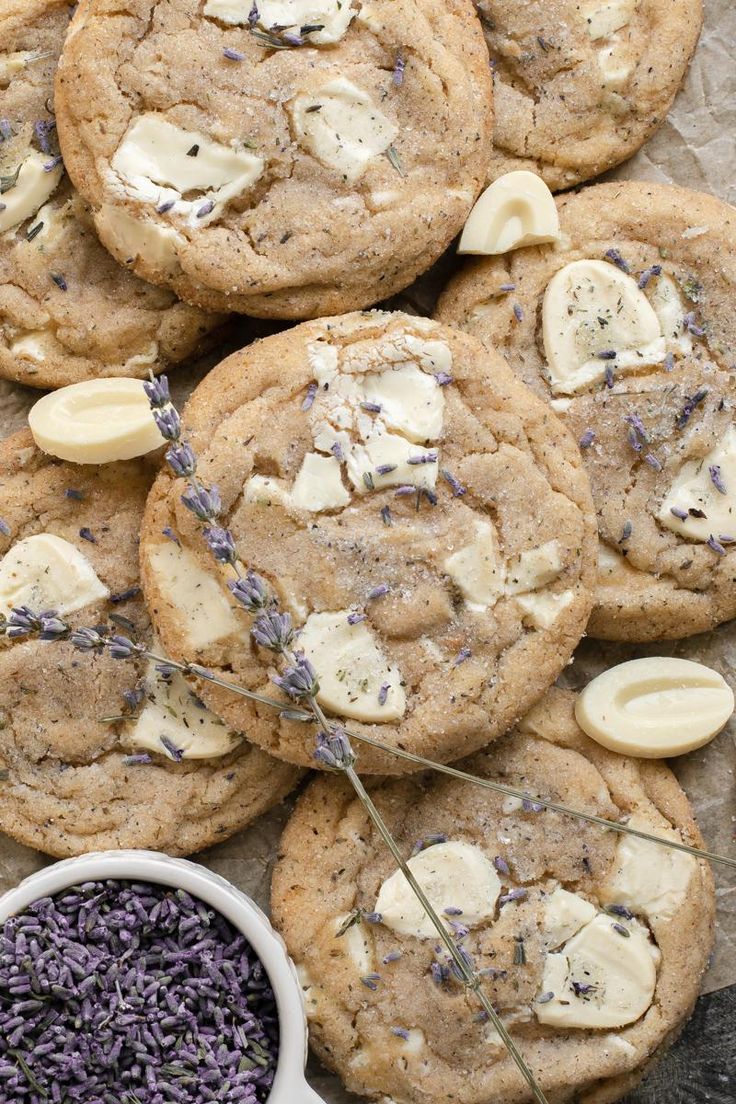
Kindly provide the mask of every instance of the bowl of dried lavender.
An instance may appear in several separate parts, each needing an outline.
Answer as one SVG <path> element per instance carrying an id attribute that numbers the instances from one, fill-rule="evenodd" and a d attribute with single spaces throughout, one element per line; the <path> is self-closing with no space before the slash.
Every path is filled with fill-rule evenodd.
<path id="1" fill-rule="evenodd" d="M 206 1104 L 211 1101 L 249 1104 L 322 1104 L 305 1080 L 306 1020 L 298 978 L 283 944 L 260 909 L 236 888 L 204 867 L 155 852 L 121 851 L 86 855 L 48 866 L 0 898 L 0 1100 L 29 1104 Z"/>

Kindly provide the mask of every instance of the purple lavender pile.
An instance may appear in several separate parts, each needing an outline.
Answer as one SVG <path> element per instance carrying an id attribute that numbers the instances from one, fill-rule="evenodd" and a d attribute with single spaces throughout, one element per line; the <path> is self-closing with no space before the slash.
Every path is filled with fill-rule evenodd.
<path id="1" fill-rule="evenodd" d="M 43 898 L 5 922 L 0 940 L 0 1104 L 204 1104 L 211 1101 L 246 1104 L 266 1101 L 272 1084 L 278 1053 L 278 1027 L 274 997 L 267 975 L 249 943 L 225 918 L 183 891 L 120 880 L 77 885 L 53 898 Z"/>

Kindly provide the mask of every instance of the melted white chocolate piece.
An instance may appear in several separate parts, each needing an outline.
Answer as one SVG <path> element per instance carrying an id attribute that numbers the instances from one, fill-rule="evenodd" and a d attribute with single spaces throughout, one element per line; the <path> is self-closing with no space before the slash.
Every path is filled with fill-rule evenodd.
<path id="1" fill-rule="evenodd" d="M 593 0 L 593 2 L 584 6 L 581 11 L 590 37 L 594 42 L 604 38 L 609 38 L 628 24 L 635 13 L 637 0 Z"/>
<path id="2" fill-rule="evenodd" d="M 233 750 L 243 738 L 233 732 L 200 702 L 181 674 L 176 673 L 169 679 L 163 679 L 156 672 L 156 663 L 150 662 L 145 677 L 145 698 L 138 717 L 131 725 L 126 740 L 134 750 L 145 749 L 177 759 L 177 750 L 186 759 L 204 759 L 222 756 Z"/>
<path id="3" fill-rule="evenodd" d="M 501 885 L 493 864 L 479 847 L 460 841 L 449 841 L 428 848 L 410 858 L 407 865 L 435 910 L 442 916 L 445 909 L 461 909 L 457 919 L 471 928 L 493 917 Z M 437 938 L 437 932 L 401 871 L 397 870 L 382 884 L 374 910 L 381 915 L 383 924 L 398 933 L 424 939 Z"/>
<path id="4" fill-rule="evenodd" d="M 539 547 L 527 550 L 512 558 L 508 566 L 505 589 L 510 594 L 523 593 L 540 588 L 558 577 L 564 566 L 561 546 L 557 540 L 552 540 Z"/>
<path id="5" fill-rule="evenodd" d="M 244 625 L 238 619 L 230 603 L 227 593 L 218 581 L 217 577 L 204 570 L 191 552 L 169 540 L 153 548 L 148 555 L 148 564 L 162 598 L 173 606 L 176 611 L 179 629 L 185 638 L 185 648 L 200 651 L 231 636 L 245 636 Z"/>
<path id="6" fill-rule="evenodd" d="M 371 489 L 370 482 L 375 490 L 391 486 L 411 485 L 415 487 L 432 489 L 436 484 L 438 468 L 437 449 L 425 449 L 395 434 L 378 434 L 364 445 L 355 445 L 346 457 L 348 478 L 359 493 L 366 493 Z M 436 458 L 425 463 L 411 463 L 410 460 L 421 456 L 428 456 Z M 368 475 L 368 484 L 364 477 Z"/>
<path id="7" fill-rule="evenodd" d="M 356 12 L 350 0 L 258 0 L 256 7 L 258 17 L 256 26 L 267 32 L 276 27 L 298 34 L 302 28 L 312 26 L 321 28 L 304 36 L 309 43 L 319 45 L 336 43 L 343 38 Z M 247 26 L 250 22 L 249 16 L 254 7 L 252 0 L 206 0 L 203 15 L 230 25 Z"/>
<path id="8" fill-rule="evenodd" d="M 672 920 L 685 898 L 691 880 L 697 868 L 697 860 L 691 855 L 630 835 L 621 835 L 619 839 L 612 873 L 608 877 L 602 891 L 602 899 L 609 903 L 622 905 L 634 912 L 642 912 L 653 922 Z M 634 815 L 627 822 L 630 827 L 682 843 L 680 833 L 668 826 L 654 825 L 641 815 Z"/>
<path id="9" fill-rule="evenodd" d="M 415 364 L 407 364 L 378 373 L 374 372 L 366 374 L 363 386 L 365 400 L 380 407 L 380 419 L 389 429 L 405 436 L 411 441 L 424 443 L 436 440 L 443 432 L 444 398 L 443 391 L 434 378 Z"/>
<path id="10" fill-rule="evenodd" d="M 303 651 L 317 672 L 320 687 L 317 698 L 321 705 L 337 715 L 370 723 L 395 722 L 403 717 L 407 704 L 399 670 L 390 664 L 369 626 L 364 622 L 349 624 L 347 611 L 312 613 L 298 635 L 298 648 Z"/>
<path id="11" fill-rule="evenodd" d="M 344 77 L 338 77 L 311 93 L 301 92 L 291 101 L 290 108 L 295 131 L 300 144 L 323 165 L 338 172 L 347 183 L 354 183 L 363 175 L 372 160 L 387 150 L 398 134 L 398 128 L 374 103 L 369 94 Z"/>
<path id="12" fill-rule="evenodd" d="M 555 395 L 572 395 L 604 380 L 607 365 L 616 373 L 661 362 L 666 357 L 666 344 L 657 315 L 636 281 L 613 265 L 600 260 L 581 260 L 570 263 L 558 271 L 547 286 L 543 303 L 543 337 L 551 388 Z M 599 353 L 616 351 L 616 359 L 603 359 Z"/>
<path id="13" fill-rule="evenodd" d="M 736 427 L 730 425 L 721 440 L 704 458 L 686 461 L 675 476 L 656 516 L 663 525 L 684 537 L 705 543 L 712 537 L 736 537 Z M 718 483 L 725 488 L 725 493 L 716 486 L 711 469 L 718 469 Z M 682 519 L 671 512 L 673 508 L 688 515 Z M 706 517 L 692 516 L 691 510 L 704 513 Z"/>
<path id="14" fill-rule="evenodd" d="M 179 253 L 187 244 L 185 237 L 172 227 L 163 226 L 131 216 L 128 212 L 113 204 L 103 204 L 95 217 L 95 223 L 103 240 L 110 243 L 110 248 L 123 258 L 125 263 L 133 262 L 140 258 L 148 265 L 165 273 L 172 274 L 180 268 Z"/>
<path id="15" fill-rule="evenodd" d="M 612 667 L 591 681 L 577 698 L 575 707 L 576 719 L 588 736 L 611 750 L 634 757 L 659 758 L 682 754 L 707 744 L 726 724 L 734 710 L 734 694 L 721 675 L 700 663 L 672 657 L 651 657 L 629 661 Z"/>
<path id="16" fill-rule="evenodd" d="M 368 925 L 359 921 L 351 924 L 341 935 L 335 935 L 335 945 L 346 953 L 353 963 L 357 972 L 361 976 L 367 976 L 375 970 L 375 954 L 372 937 Z M 335 932 L 338 932 L 350 917 L 350 913 L 335 918 Z"/>
<path id="17" fill-rule="evenodd" d="M 0 613 L 7 616 L 14 607 L 27 606 L 35 613 L 52 610 L 64 616 L 109 597 L 109 589 L 101 582 L 87 557 L 71 543 L 53 534 L 43 533 L 28 537 L 14 544 L 0 561 Z"/>
<path id="18" fill-rule="evenodd" d="M 611 916 L 600 913 L 567 942 L 561 952 L 548 954 L 545 960 L 540 995 L 553 994 L 552 999 L 534 1005 L 535 1014 L 541 1023 L 557 1027 L 586 1029 L 619 1028 L 638 1020 L 652 1004 L 656 982 L 659 953 L 646 928 L 637 922 L 619 923 Z"/>
<path id="19" fill-rule="evenodd" d="M 543 902 L 542 937 L 547 950 L 554 950 L 567 941 L 595 917 L 597 911 L 594 905 L 585 899 L 558 886 Z"/>
<path id="20" fill-rule="evenodd" d="M 470 608 L 480 612 L 495 604 L 504 587 L 504 566 L 500 555 L 494 526 L 489 521 L 479 520 L 475 524 L 476 534 L 472 543 L 463 547 L 445 559 L 443 566 L 445 571 L 459 588 Z"/>
<path id="21" fill-rule="evenodd" d="M 34 404 L 27 417 L 36 444 L 46 453 L 79 464 L 99 464 L 128 459 L 148 453 L 165 443 L 153 417 L 142 380 L 110 377 L 89 380 L 67 386 L 46 394 Z"/>
<path id="22" fill-rule="evenodd" d="M 301 468 L 295 479 L 290 496 L 290 503 L 294 508 L 317 512 L 324 510 L 342 508 L 350 502 L 350 495 L 342 483 L 340 462 L 333 456 L 327 457 L 314 453 L 307 453 L 304 458 Z"/>
<path id="23" fill-rule="evenodd" d="M 677 285 L 666 273 L 651 281 L 647 288 L 649 300 L 657 316 L 668 347 L 679 354 L 686 355 L 693 351 L 693 338 L 683 323 L 687 312 Z"/>
<path id="24" fill-rule="evenodd" d="M 571 589 L 557 594 L 540 594 L 532 592 L 515 596 L 517 604 L 521 609 L 524 621 L 539 629 L 546 629 L 551 627 L 562 613 L 573 601 L 574 593 Z"/>
<path id="25" fill-rule="evenodd" d="M 52 155 L 33 150 L 29 152 L 22 162 L 16 183 L 0 196 L 0 233 L 10 230 L 35 214 L 41 206 L 46 203 L 58 185 L 63 175 L 63 165 L 58 165 L 46 172 L 45 167 L 53 161 Z"/>
<path id="26" fill-rule="evenodd" d="M 464 227 L 458 248 L 459 254 L 497 255 L 522 247 L 556 241 L 560 235 L 559 215 L 553 196 L 544 181 L 534 173 L 524 170 L 504 174 L 487 187 L 475 204 Z"/>

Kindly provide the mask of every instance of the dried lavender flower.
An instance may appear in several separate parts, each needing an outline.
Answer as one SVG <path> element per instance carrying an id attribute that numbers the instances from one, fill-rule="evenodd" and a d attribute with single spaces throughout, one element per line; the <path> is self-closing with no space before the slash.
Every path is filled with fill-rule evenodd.
<path id="1" fill-rule="evenodd" d="M 254 639 L 259 645 L 277 653 L 283 653 L 290 645 L 294 636 L 291 618 L 288 613 L 281 613 L 276 610 L 269 609 L 259 614 L 252 627 L 251 632 Z"/>
<path id="2" fill-rule="evenodd" d="M 171 400 L 168 379 L 166 375 L 161 375 L 156 378 L 143 382 L 144 389 L 150 404 L 153 409 L 160 409 L 170 404 Z"/>
<path id="3" fill-rule="evenodd" d="M 209 490 L 202 486 L 190 486 L 181 497 L 182 502 L 200 521 L 207 521 L 216 519 L 222 509 L 222 505 L 218 489 L 213 485 Z"/>
<path id="4" fill-rule="evenodd" d="M 184 442 L 172 443 L 165 454 L 165 458 L 169 466 L 176 476 L 184 478 L 188 478 L 196 473 L 197 465 L 196 457 L 190 445 Z"/>
<path id="5" fill-rule="evenodd" d="M 246 576 L 234 581 L 228 581 L 228 587 L 235 598 L 248 612 L 257 612 L 267 607 L 270 601 L 265 582 L 261 577 L 251 570 L 248 570 Z"/>
<path id="6" fill-rule="evenodd" d="M 302 656 L 297 656 L 294 664 L 286 667 L 282 675 L 272 676 L 272 681 L 284 691 L 287 695 L 296 700 L 306 697 L 314 697 L 319 689 L 317 675 L 309 660 Z"/>
<path id="7" fill-rule="evenodd" d="M 374 600 L 383 597 L 389 593 L 390 587 L 385 583 L 381 583 L 371 588 L 367 594 L 367 600 Z"/>
<path id="8" fill-rule="evenodd" d="M 582 451 L 590 447 L 593 443 L 596 437 L 596 433 L 591 429 L 586 429 L 579 440 L 579 446 Z"/>
<path id="9" fill-rule="evenodd" d="M 722 476 L 722 470 L 720 464 L 709 465 L 709 475 L 714 486 L 719 493 L 726 495 L 728 492 Z"/>
<path id="10" fill-rule="evenodd" d="M 161 434 L 165 440 L 174 441 L 178 441 L 181 433 L 181 423 L 179 415 L 175 408 L 171 407 L 166 407 L 161 409 L 153 408 L 152 413 Z"/>
<path id="11" fill-rule="evenodd" d="M 11 527 L 4 519 L 0 518 L 0 535 L 7 537 L 11 536 Z"/>
<path id="12" fill-rule="evenodd" d="M 398 87 L 403 84 L 405 72 L 406 62 L 402 52 L 398 51 L 396 55 L 393 72 L 393 84 Z"/>
<path id="13" fill-rule="evenodd" d="M 202 532 L 205 540 L 215 560 L 220 563 L 233 565 L 237 563 L 239 558 L 232 533 L 227 529 L 220 527 L 214 527 L 206 526 Z"/>
<path id="14" fill-rule="evenodd" d="M 629 274 L 631 270 L 630 265 L 625 260 L 619 251 L 614 248 L 610 248 L 605 252 L 604 256 L 621 270 L 625 273 Z"/>
<path id="15" fill-rule="evenodd" d="M 461 483 L 448 469 L 441 469 L 440 473 L 451 488 L 453 493 L 453 497 L 460 497 L 466 494 L 467 489 Z"/>
<path id="16" fill-rule="evenodd" d="M 335 771 L 341 771 L 354 763 L 356 758 L 346 734 L 341 728 L 335 728 L 329 733 L 321 732 L 317 733 L 316 748 L 313 756 L 322 766 Z M 381 919 L 379 913 L 363 914 L 363 919 L 371 923 L 380 923 Z"/>

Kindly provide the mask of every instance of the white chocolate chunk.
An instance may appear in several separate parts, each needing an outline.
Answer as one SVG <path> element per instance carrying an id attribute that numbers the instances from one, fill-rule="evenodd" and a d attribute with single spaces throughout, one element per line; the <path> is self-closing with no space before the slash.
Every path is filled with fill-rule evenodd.
<path id="1" fill-rule="evenodd" d="M 615 585 L 637 575 L 636 569 L 632 568 L 627 559 L 604 542 L 599 539 L 598 550 L 598 577 L 599 585 Z"/>
<path id="2" fill-rule="evenodd" d="M 0 613 L 7 616 L 11 609 L 26 605 L 36 613 L 53 609 L 62 617 L 82 608 L 105 599 L 109 596 L 109 589 L 101 582 L 87 557 L 72 544 L 64 539 L 49 533 L 42 533 L 27 538 L 14 544 L 0 561 Z"/>
<path id="3" fill-rule="evenodd" d="M 324 85 L 314 93 L 299 93 L 291 102 L 291 115 L 298 140 L 320 163 L 340 173 L 348 183 L 353 183 L 363 175 L 371 160 L 386 151 L 398 134 L 398 128 L 373 102 L 368 94 L 345 78 L 339 77 Z"/>
<path id="4" fill-rule="evenodd" d="M 615 372 L 660 362 L 666 357 L 666 345 L 657 315 L 635 280 L 611 264 L 597 260 L 581 260 L 570 263 L 555 274 L 546 289 L 543 304 L 543 337 L 551 388 L 555 395 L 574 394 L 605 378 L 606 366 L 611 366 Z M 614 350 L 618 354 L 614 360 L 603 359 L 597 354 Z"/>
<path id="5" fill-rule="evenodd" d="M 188 244 L 183 235 L 172 227 L 163 226 L 131 216 L 128 212 L 113 204 L 103 204 L 95 217 L 95 222 L 101 237 L 110 244 L 110 248 L 127 260 L 133 261 L 140 258 L 151 267 L 170 274 L 180 269 L 179 251 Z"/>
<path id="6" fill-rule="evenodd" d="M 378 373 L 367 373 L 363 387 L 365 398 L 368 402 L 380 405 L 380 419 L 387 427 L 416 442 L 434 441 L 441 435 L 443 426 L 444 400 L 443 390 L 437 383 L 434 377 L 412 363 Z"/>
<path id="7" fill-rule="evenodd" d="M 320 387 L 331 384 L 338 372 L 338 364 L 339 356 L 337 348 L 324 341 L 314 341 L 307 346 L 307 355 L 310 366 Z"/>
<path id="8" fill-rule="evenodd" d="M 711 536 L 736 537 L 736 427 L 730 425 L 721 441 L 702 459 L 687 461 L 676 475 L 656 516 L 663 525 L 684 537 L 694 540 L 707 542 Z M 711 475 L 711 468 L 719 468 L 720 481 L 725 488 L 725 494 L 718 490 Z M 673 508 L 688 515 L 683 520 L 671 512 Z M 701 511 L 707 516 L 701 517 L 690 515 L 691 510 Z"/>
<path id="9" fill-rule="evenodd" d="M 629 23 L 635 13 L 637 0 L 595 0 L 592 4 L 585 6 L 582 11 L 590 38 L 594 41 L 610 37 Z"/>
<path id="10" fill-rule="evenodd" d="M 320 45 L 338 42 L 343 38 L 356 12 L 350 0 L 258 0 L 256 7 L 258 18 L 257 25 L 267 31 L 276 26 L 297 33 L 305 26 L 320 26 L 320 30 L 308 33 L 307 39 L 309 43 Z M 254 6 L 252 0 L 207 0 L 203 10 L 204 15 L 230 25 L 245 26 L 249 25 L 249 14 Z"/>
<path id="11" fill-rule="evenodd" d="M 557 540 L 552 540 L 539 547 L 521 552 L 509 562 L 506 580 L 506 592 L 512 594 L 523 593 L 540 588 L 558 577 L 564 566 L 561 546 Z"/>
<path id="12" fill-rule="evenodd" d="M 171 541 L 156 546 L 148 555 L 148 564 L 162 597 L 175 608 L 179 625 L 185 637 L 186 647 L 198 651 L 231 636 L 244 636 L 243 624 L 238 620 L 225 591 L 215 576 L 203 570 L 195 556 L 188 550 Z"/>
<path id="13" fill-rule="evenodd" d="M 647 929 L 635 921 L 619 925 L 629 932 L 628 938 L 615 929 L 613 917 L 600 913 L 567 942 L 562 952 L 546 956 L 540 995 L 552 992 L 555 996 L 545 1003 L 536 1003 L 534 1008 L 538 1021 L 555 1027 L 587 1029 L 619 1028 L 638 1020 L 647 1010 L 651 1004 L 655 990 L 659 952 L 651 940 Z M 572 983 L 592 988 L 576 991 Z"/>
<path id="14" fill-rule="evenodd" d="M 144 749 L 171 756 L 171 751 L 166 748 L 164 739 L 186 759 L 205 759 L 226 755 L 241 742 L 242 737 L 232 731 L 214 714 L 201 704 L 183 677 L 177 672 L 168 681 L 157 675 L 155 663 L 150 662 L 145 677 L 145 698 L 138 718 L 131 725 L 126 740 L 134 750 Z"/>
<path id="15" fill-rule="evenodd" d="M 385 433 L 376 436 L 365 444 L 354 446 L 346 457 L 348 478 L 358 492 L 365 493 L 369 490 L 363 475 L 368 474 L 376 490 L 391 486 L 412 485 L 418 488 L 432 489 L 436 484 L 438 468 L 438 459 L 425 463 L 409 463 L 410 459 L 426 455 L 435 456 L 437 449 L 425 449 L 395 434 Z M 384 472 L 385 467 L 392 469 Z"/>
<path id="16" fill-rule="evenodd" d="M 528 622 L 538 629 L 547 629 L 553 625 L 565 608 L 569 606 L 573 600 L 575 594 L 571 589 L 558 594 L 539 594 L 533 592 L 516 596 L 516 601 L 523 613 L 523 620 Z"/>
<path id="17" fill-rule="evenodd" d="M 685 328 L 683 321 L 687 312 L 677 285 L 673 279 L 666 274 L 662 275 L 651 281 L 647 288 L 649 300 L 657 316 L 668 347 L 684 355 L 691 353 L 693 348 L 693 340 L 689 331 Z"/>
<path id="18" fill-rule="evenodd" d="M 290 496 L 291 503 L 295 508 L 316 512 L 344 507 L 350 502 L 350 494 L 343 485 L 341 477 L 341 465 L 335 457 L 320 456 L 316 453 L 307 453 L 304 458 L 301 469 L 297 475 Z"/>
<path id="19" fill-rule="evenodd" d="M 358 922 L 351 925 L 341 936 L 335 935 L 335 944 L 349 956 L 353 963 L 359 976 L 365 976 L 373 972 L 375 968 L 375 952 L 372 937 L 369 930 L 369 926 L 364 923 Z M 350 914 L 346 914 L 335 918 L 335 932 L 337 933 L 348 919 Z"/>
<path id="20" fill-rule="evenodd" d="M 33 216 L 42 205 L 46 203 L 58 185 L 63 175 L 63 166 L 59 165 L 47 172 L 44 167 L 52 161 L 51 155 L 32 150 L 22 162 L 16 183 L 0 196 L 0 233 L 7 231 Z"/>
<path id="21" fill-rule="evenodd" d="M 129 127 L 111 162 L 112 172 L 127 184 L 130 194 L 141 201 L 158 205 L 164 202 L 174 202 L 173 212 L 188 215 L 191 225 L 202 225 L 216 216 L 218 206 L 243 193 L 260 177 L 264 166 L 263 160 L 248 149 L 239 149 L 213 141 L 195 131 L 185 130 L 171 123 L 161 114 L 151 112 L 136 117 Z M 215 203 L 215 210 L 202 217 L 197 216 L 207 201 Z M 181 197 L 197 193 L 199 198 L 186 200 Z"/>
<path id="22" fill-rule="evenodd" d="M 347 611 L 312 613 L 298 636 L 298 645 L 316 670 L 320 688 L 316 698 L 322 705 L 335 714 L 371 723 L 395 722 L 403 717 L 407 704 L 399 670 L 390 664 L 368 625 L 364 622 L 349 624 Z M 381 688 L 385 686 L 385 702 L 381 705 Z"/>
<path id="23" fill-rule="evenodd" d="M 51 331 L 36 330 L 24 333 L 22 336 L 14 337 L 9 346 L 9 350 L 15 357 L 32 360 L 37 363 L 43 363 L 46 359 L 48 353 L 52 351 L 58 351 L 59 347 Z"/>
<path id="24" fill-rule="evenodd" d="M 602 899 L 607 902 L 624 905 L 634 912 L 644 912 L 652 922 L 671 921 L 684 900 L 691 880 L 697 868 L 697 860 L 691 855 L 632 836 L 619 836 L 613 870 L 602 889 Z M 631 827 L 682 843 L 680 833 L 671 828 L 652 824 L 643 816 L 633 815 L 627 823 Z"/>
<path id="25" fill-rule="evenodd" d="M 10 82 L 17 74 L 25 69 L 28 62 L 36 56 L 30 51 L 19 51 L 2 54 L 0 54 L 0 86 L 7 86 Z"/>
<path id="26" fill-rule="evenodd" d="M 165 443 L 154 420 L 142 380 L 110 377 L 84 381 L 61 388 L 44 396 L 35 403 L 28 415 L 29 426 L 37 445 L 51 455 L 79 464 L 99 464 L 128 459 L 148 453 Z"/>
<path id="27" fill-rule="evenodd" d="M 700 663 L 673 657 L 650 657 L 626 662 L 609 669 L 590 682 L 576 700 L 575 712 L 578 723 L 588 736 L 613 751 L 641 758 L 657 758 L 683 754 L 707 743 L 724 727 L 734 710 L 734 694 L 721 675 Z"/>
<path id="28" fill-rule="evenodd" d="M 276 503 L 285 507 L 290 504 L 290 494 L 283 481 L 274 478 L 255 475 L 249 479 L 244 488 L 244 500 L 249 503 L 255 503 L 261 505 L 269 505 Z"/>
<path id="29" fill-rule="evenodd" d="M 408 1029 L 408 1038 L 403 1041 L 402 1050 L 406 1053 L 414 1055 L 418 1055 L 423 1051 L 426 1042 L 426 1038 L 423 1031 L 417 1028 Z"/>
<path id="30" fill-rule="evenodd" d="M 475 204 L 464 227 L 457 253 L 489 255 L 502 254 L 521 247 L 556 241 L 560 235 L 559 216 L 552 193 L 540 177 L 525 169 L 504 174 L 487 187 Z"/>
<path id="31" fill-rule="evenodd" d="M 598 62 L 605 87 L 609 89 L 621 89 L 626 83 L 634 71 L 636 64 L 635 56 L 629 43 L 621 42 L 615 42 L 598 50 Z"/>
<path id="32" fill-rule="evenodd" d="M 595 917 L 597 909 L 589 901 L 558 886 L 544 901 L 542 922 L 543 926 L 542 937 L 547 950 L 554 950 L 567 941 Z"/>
<path id="33" fill-rule="evenodd" d="M 476 535 L 472 543 L 460 549 L 445 559 L 443 567 L 459 588 L 470 608 L 480 612 L 494 604 L 503 591 L 504 567 L 499 551 L 495 528 L 490 522 L 478 520 L 476 524 Z"/>
<path id="34" fill-rule="evenodd" d="M 460 841 L 450 841 L 427 848 L 408 860 L 408 866 L 435 910 L 442 916 L 446 908 L 463 910 L 456 918 L 469 927 L 474 927 L 493 917 L 497 900 L 501 890 L 501 883 L 492 863 L 479 847 Z M 424 939 L 437 938 L 437 932 L 401 871 L 397 870 L 382 884 L 374 910 L 381 915 L 383 924 L 398 933 Z"/>
<path id="35" fill-rule="evenodd" d="M 323 995 L 323 987 L 315 983 L 306 967 L 300 964 L 296 964 L 297 977 L 302 991 L 306 1014 L 308 1018 L 312 1018 L 316 1016 L 319 1011 L 322 1002 L 321 999 Z"/>

